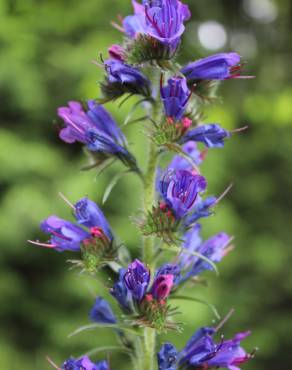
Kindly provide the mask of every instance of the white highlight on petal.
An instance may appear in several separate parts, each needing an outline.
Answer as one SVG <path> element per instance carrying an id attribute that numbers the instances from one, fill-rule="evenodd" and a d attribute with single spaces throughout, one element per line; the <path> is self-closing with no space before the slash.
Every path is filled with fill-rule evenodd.
<path id="1" fill-rule="evenodd" d="M 204 48 L 211 50 L 215 50 L 223 48 L 227 41 L 227 33 L 223 25 L 218 22 L 214 21 L 209 21 L 201 24 L 198 29 L 198 37 L 200 42 Z"/>

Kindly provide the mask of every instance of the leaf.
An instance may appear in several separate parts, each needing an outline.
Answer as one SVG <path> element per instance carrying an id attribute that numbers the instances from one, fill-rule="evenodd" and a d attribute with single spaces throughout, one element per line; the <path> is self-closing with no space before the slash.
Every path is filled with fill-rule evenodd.
<path id="1" fill-rule="evenodd" d="M 139 331 L 127 326 L 120 324 L 97 323 L 96 323 L 92 324 L 90 324 L 83 326 L 80 327 L 73 332 L 68 335 L 69 338 L 78 334 L 84 331 L 97 329 L 98 328 L 109 328 L 118 330 L 119 329 L 130 334 L 137 335 L 143 335 L 143 334 L 139 332 Z"/>
<path id="2" fill-rule="evenodd" d="M 120 179 L 122 177 L 126 174 L 132 171 L 128 170 L 127 170 L 122 172 L 121 172 L 115 175 L 107 187 L 104 193 L 102 201 L 102 204 L 104 204 L 107 200 L 114 187 L 115 187 L 117 183 Z"/>
<path id="3" fill-rule="evenodd" d="M 93 349 L 85 354 L 87 356 L 91 356 L 98 353 L 103 352 L 109 352 L 118 351 L 130 354 L 131 352 L 126 348 L 118 346 L 103 346 L 105 347 L 100 347 Z"/>
<path id="4" fill-rule="evenodd" d="M 174 246 L 168 246 L 166 247 L 162 246 L 161 249 L 175 252 L 179 253 L 183 253 L 181 252 L 195 256 L 203 260 L 210 265 L 215 272 L 216 272 L 217 276 L 219 275 L 219 272 L 217 267 L 215 263 L 203 255 L 197 252 L 192 252 L 185 248 L 178 247 Z"/>
<path id="5" fill-rule="evenodd" d="M 184 300 L 197 302 L 205 305 L 209 307 L 214 314 L 217 319 L 219 320 L 221 319 L 220 315 L 217 310 L 215 306 L 214 305 L 207 302 L 201 299 L 193 297 L 183 296 L 174 296 L 169 298 L 175 300 L 175 299 L 180 300 Z"/>
<path id="6" fill-rule="evenodd" d="M 135 112 L 143 102 L 147 102 L 145 101 L 151 102 L 151 98 L 144 98 L 142 99 L 141 99 L 135 103 L 130 111 L 127 116 L 123 124 L 122 125 L 122 126 L 126 126 L 130 121 L 132 117 Z"/>

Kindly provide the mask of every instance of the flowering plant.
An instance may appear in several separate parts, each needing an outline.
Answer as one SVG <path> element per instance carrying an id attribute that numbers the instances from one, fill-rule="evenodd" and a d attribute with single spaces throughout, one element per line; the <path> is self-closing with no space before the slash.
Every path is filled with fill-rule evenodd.
<path id="1" fill-rule="evenodd" d="M 184 24 L 191 16 L 188 6 L 177 0 L 133 0 L 133 14 L 124 18 L 121 25 L 114 24 L 125 35 L 124 44 L 109 47 L 109 59 L 96 64 L 105 70 L 104 80 L 101 84 L 101 98 L 88 101 L 86 105 L 73 101 L 58 109 L 58 115 L 64 123 L 59 135 L 60 139 L 69 144 L 80 142 L 93 159 L 94 167 L 109 165 L 117 159 L 130 171 L 141 179 L 143 187 L 143 214 L 136 223 L 142 234 L 142 261 L 138 259 L 129 262 L 125 255 L 126 247 L 119 245 L 116 237 L 100 207 L 93 201 L 85 197 L 73 204 L 62 195 L 72 210 L 75 222 L 64 220 L 54 215 L 41 222 L 40 229 L 50 237 L 47 242 L 31 241 L 36 245 L 49 248 L 59 252 L 68 251 L 76 254 L 78 258 L 70 261 L 85 274 L 99 274 L 100 279 L 115 275 L 115 279 L 108 291 L 108 298 L 97 296 L 89 315 L 91 324 L 76 330 L 75 334 L 87 329 L 110 327 L 116 334 L 120 350 L 130 355 L 133 367 L 138 370 L 213 369 L 223 368 L 234 370 L 253 357 L 253 352 L 247 353 L 240 344 L 250 332 L 237 333 L 232 339 L 215 338 L 230 315 L 212 327 L 207 326 L 197 330 L 183 348 L 178 349 L 171 343 L 159 343 L 158 334 L 172 330 L 181 331 L 181 326 L 174 318 L 178 308 L 172 306 L 172 298 L 178 297 L 186 284 L 193 285 L 205 270 L 217 270 L 217 265 L 232 249 L 232 237 L 222 232 L 204 241 L 201 236 L 200 219 L 210 216 L 229 188 L 220 196 L 205 196 L 208 184 L 200 169 L 209 148 L 224 147 L 225 140 L 233 135 L 217 123 L 202 124 L 200 112 L 201 106 L 209 102 L 212 95 L 212 82 L 245 77 L 240 75 L 240 56 L 234 52 L 218 54 L 192 62 L 182 67 L 175 60 L 185 28 Z M 125 95 L 142 95 L 137 105 L 142 105 L 147 112 L 143 119 L 147 132 L 145 139 L 149 146 L 147 169 L 141 169 L 121 129 L 103 105 L 108 101 L 118 99 Z M 106 360 L 96 362 L 85 355 L 77 358 L 70 357 L 59 366 L 49 359 L 50 364 L 57 369 L 70 370 L 110 370 L 110 362 Z M 159 159 L 168 153 L 175 153 L 166 169 L 159 168 Z M 111 296 L 116 300 L 120 311 L 115 313 L 107 299 Z M 166 260 L 171 253 L 175 255 L 174 259 Z M 108 195 L 114 184 L 109 185 Z M 217 320 L 219 314 L 214 310 Z"/>

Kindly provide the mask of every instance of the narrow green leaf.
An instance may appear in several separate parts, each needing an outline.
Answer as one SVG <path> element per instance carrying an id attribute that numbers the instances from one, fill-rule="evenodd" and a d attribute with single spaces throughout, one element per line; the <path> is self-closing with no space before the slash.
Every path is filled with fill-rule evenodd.
<path id="1" fill-rule="evenodd" d="M 121 172 L 115 175 L 112 180 L 111 180 L 104 193 L 102 201 L 102 204 L 104 204 L 107 200 L 114 187 L 115 187 L 118 181 L 126 174 L 132 171 L 128 170 L 127 170 L 122 172 Z"/>
<path id="2" fill-rule="evenodd" d="M 119 329 L 130 334 L 137 335 L 144 335 L 137 330 L 127 326 L 121 324 L 117 324 L 97 323 L 93 323 L 95 324 L 90 324 L 83 326 L 80 327 L 73 332 L 68 335 L 69 338 L 78 334 L 84 331 L 97 329 L 108 328 L 119 330 Z"/>
<path id="3" fill-rule="evenodd" d="M 221 319 L 220 315 L 217 310 L 215 306 L 214 305 L 209 303 L 204 300 L 198 298 L 185 296 L 170 296 L 170 299 L 177 300 L 181 300 L 192 301 L 203 304 L 209 307 L 214 314 L 215 316 L 218 320 Z"/>
<path id="4" fill-rule="evenodd" d="M 174 246 L 164 246 L 160 249 L 171 251 L 178 253 L 184 253 L 192 255 L 197 257 L 203 260 L 210 265 L 217 275 L 219 275 L 219 272 L 217 267 L 215 263 L 203 255 L 197 252 L 192 252 L 185 248 L 178 247 L 173 245 Z"/>

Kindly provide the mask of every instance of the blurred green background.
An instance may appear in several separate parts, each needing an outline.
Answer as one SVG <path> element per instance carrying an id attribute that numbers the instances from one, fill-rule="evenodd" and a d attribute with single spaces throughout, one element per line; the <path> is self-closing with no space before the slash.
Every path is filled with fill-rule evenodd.
<path id="1" fill-rule="evenodd" d="M 79 172 L 86 160 L 80 147 L 66 145 L 57 138 L 56 108 L 69 100 L 94 98 L 99 95 L 97 83 L 103 72 L 90 63 L 112 43 L 120 41 L 122 36 L 108 24 L 119 14 L 124 16 L 130 13 L 131 1 L 101 0 L 0 0 L 0 115 L 1 119 L 0 138 L 0 228 L 1 232 L 0 275 L 1 318 L 0 341 L 0 368 L 12 370 L 50 369 L 44 357 L 49 354 L 58 364 L 71 355 L 78 356 L 93 348 L 114 343 L 115 337 L 107 330 L 84 333 L 68 340 L 67 335 L 80 325 L 86 324 L 89 310 L 95 295 L 102 290 L 96 281 L 68 270 L 66 260 L 72 256 L 27 245 L 26 239 L 45 238 L 38 231 L 38 222 L 52 213 L 70 219 L 70 210 L 58 196 L 60 190 L 73 202 L 86 195 L 100 202 L 108 181 L 121 166 L 115 166 L 98 178 L 95 172 Z M 217 209 L 216 216 L 203 221 L 205 237 L 223 230 L 235 236 L 236 249 L 220 265 L 220 278 L 208 273 L 209 287 L 194 287 L 194 295 L 215 304 L 222 316 L 233 306 L 237 311 L 223 329 L 227 337 L 237 331 L 251 329 L 254 333 L 245 343 L 246 348 L 260 347 L 256 359 L 245 365 L 245 369 L 267 370 L 272 369 L 291 370 L 292 306 L 291 192 L 292 184 L 292 88 L 291 84 L 292 32 L 292 3 L 288 0 L 188 0 L 194 17 L 188 24 L 179 60 L 183 62 L 223 50 L 239 51 L 247 63 L 245 73 L 257 76 L 255 80 L 227 80 L 219 90 L 225 100 L 207 109 L 205 122 L 219 122 L 226 128 L 231 129 L 248 124 L 250 128 L 247 132 L 233 136 L 224 150 L 210 150 L 202 169 L 209 182 L 210 193 L 220 194 L 231 181 L 235 184 L 233 190 Z M 140 206 L 140 188 L 138 179 L 130 177 L 121 179 L 104 208 L 105 212 L 116 234 L 138 257 L 139 235 L 129 219 Z M 213 315 L 204 305 L 183 304 L 184 334 L 167 336 L 180 347 L 198 326 L 212 323 Z M 145 156 L 142 125 L 134 125 L 125 131 L 141 164 Z M 112 104 L 106 105 L 121 124 L 131 107 L 132 99 L 120 109 Z M 129 369 L 128 358 L 113 353 L 110 360 L 114 369 Z"/>

